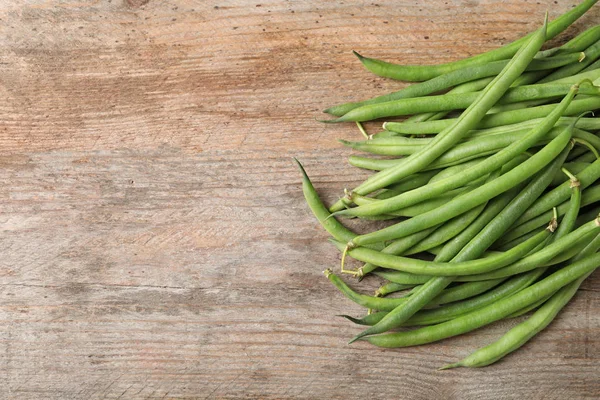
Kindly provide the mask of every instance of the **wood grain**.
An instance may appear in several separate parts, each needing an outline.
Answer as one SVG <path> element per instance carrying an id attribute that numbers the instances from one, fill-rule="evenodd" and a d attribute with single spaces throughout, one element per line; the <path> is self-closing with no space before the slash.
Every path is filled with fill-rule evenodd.
<path id="1" fill-rule="evenodd" d="M 321 274 L 323 268 L 338 264 L 338 256 L 303 202 L 298 171 L 291 161 L 292 155 L 302 160 L 323 197 L 329 202 L 368 175 L 345 164 L 349 151 L 340 147 L 336 138 L 358 138 L 355 128 L 316 123 L 325 106 L 395 90 L 404 84 L 374 77 L 363 70 L 350 51 L 407 63 L 435 63 L 453 60 L 497 47 L 537 27 L 547 9 L 553 17 L 568 10 L 574 2 L 542 1 L 429 1 L 426 6 L 414 1 L 347 2 L 135 0 L 49 2 L 5 0 L 0 5 L 0 92 L 4 100 L 0 106 L 0 220 L 2 255 L 0 262 L 0 392 L 5 399 L 263 398 L 552 399 L 600 398 L 600 279 L 595 274 L 551 326 L 522 349 L 490 369 L 437 371 L 438 366 L 457 359 L 501 334 L 515 322 L 502 322 L 470 334 L 427 346 L 396 351 L 375 349 L 364 343 L 344 344 L 358 329 L 333 316 L 343 312 L 359 315 L 362 310 L 345 300 Z M 600 8 L 596 7 L 554 42 L 561 43 L 600 19 Z M 377 287 L 377 278 L 360 285 L 365 291 Z"/>

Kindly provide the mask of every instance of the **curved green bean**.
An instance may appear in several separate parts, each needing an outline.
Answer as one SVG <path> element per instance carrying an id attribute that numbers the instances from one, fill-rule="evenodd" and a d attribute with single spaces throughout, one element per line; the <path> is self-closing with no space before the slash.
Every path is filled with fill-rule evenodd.
<path id="1" fill-rule="evenodd" d="M 542 249 L 508 266 L 489 273 L 478 275 L 474 275 L 470 278 L 465 276 L 464 279 L 469 280 L 495 279 L 529 271 L 538 268 L 545 266 L 555 257 L 571 248 L 582 239 L 596 231 L 600 228 L 600 221 L 597 217 L 595 220 L 586 223 L 580 227 L 562 237 L 557 239 Z"/>
<path id="2" fill-rule="evenodd" d="M 471 331 L 500 319 L 504 318 L 543 297 L 553 293 L 563 287 L 596 269 L 600 263 L 600 252 L 562 268 L 538 282 L 507 298 L 501 299 L 492 304 L 449 321 L 411 331 L 368 337 L 364 339 L 379 347 L 407 347 L 432 342 Z"/>
<path id="3" fill-rule="evenodd" d="M 444 64 L 432 65 L 398 65 L 377 60 L 367 64 L 363 63 L 369 71 L 379 76 L 406 81 L 423 81 L 464 67 L 483 64 L 512 57 L 522 45 L 535 36 L 535 33 L 531 33 L 500 48 L 468 58 Z M 570 25 L 595 4 L 597 0 L 585 0 L 574 8 L 548 24 L 548 28 L 546 38 L 548 40 L 556 36 Z"/>
<path id="4" fill-rule="evenodd" d="M 399 91 L 380 96 L 363 101 L 345 103 L 328 108 L 323 112 L 336 116 L 341 116 L 348 113 L 352 110 L 363 106 L 377 104 L 404 99 L 421 97 L 461 84 L 483 78 L 493 77 L 499 73 L 508 64 L 509 60 L 501 60 L 486 64 L 469 67 L 444 74 L 427 81 L 409 86 Z M 548 70 L 563 66 L 578 61 L 583 57 L 583 53 L 569 53 L 560 56 L 541 59 L 533 59 L 525 70 L 530 71 Z M 363 59 L 365 58 L 355 52 L 354 53 L 358 57 Z M 465 93 L 464 88 L 460 92 Z M 457 91 L 451 91 L 453 94 Z"/>

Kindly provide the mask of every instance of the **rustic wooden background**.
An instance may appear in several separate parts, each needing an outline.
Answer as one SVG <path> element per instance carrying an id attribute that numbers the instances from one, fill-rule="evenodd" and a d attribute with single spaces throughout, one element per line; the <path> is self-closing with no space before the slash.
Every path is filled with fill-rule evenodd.
<path id="1" fill-rule="evenodd" d="M 320 192 L 329 203 L 367 175 L 344 162 L 350 152 L 335 139 L 360 137 L 352 125 L 328 126 L 315 121 L 326 106 L 390 91 L 404 85 L 369 75 L 351 54 L 352 48 L 370 56 L 411 63 L 445 62 L 496 47 L 538 27 L 547 9 L 552 18 L 574 6 L 573 1 L 412 1 L 340 2 L 264 0 L 247 1 L 165 0 L 3 0 L 0 5 L 0 238 L 0 396 L 11 399 L 190 398 L 550 399 L 598 398 L 600 394 L 600 277 L 597 273 L 546 332 L 496 366 L 479 370 L 436 371 L 437 367 L 460 358 L 504 332 L 513 322 L 502 322 L 465 336 L 431 345 L 395 351 L 377 349 L 365 343 L 345 344 L 358 329 L 333 315 L 343 312 L 359 315 L 361 311 L 335 291 L 320 271 L 338 263 L 338 257 L 304 203 L 293 155 L 302 160 Z M 600 20 L 598 5 L 556 41 L 562 42 Z M 361 286 L 367 291 L 378 286 L 374 277 Z"/>

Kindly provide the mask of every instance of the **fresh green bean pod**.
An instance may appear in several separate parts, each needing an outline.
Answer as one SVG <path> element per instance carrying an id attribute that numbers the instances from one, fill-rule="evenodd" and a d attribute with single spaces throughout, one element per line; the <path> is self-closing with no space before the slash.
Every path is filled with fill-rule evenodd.
<path id="1" fill-rule="evenodd" d="M 452 219 L 435 230 L 420 242 L 403 253 L 403 255 L 410 255 L 420 253 L 434 248 L 449 241 L 469 226 L 481 213 L 487 204 L 481 204 L 481 205 L 471 210 Z"/>
<path id="2" fill-rule="evenodd" d="M 524 235 L 534 230 L 543 226 L 553 215 L 553 211 L 550 210 L 512 229 L 505 235 L 495 243 L 495 247 L 499 248 Z M 581 205 L 583 207 L 594 203 L 600 201 L 600 185 L 593 185 L 582 192 Z M 565 214 L 569 208 L 570 201 L 565 201 L 556 208 L 558 217 Z"/>
<path id="3" fill-rule="evenodd" d="M 474 129 L 484 129 L 515 124 L 535 119 L 544 118 L 555 108 L 555 104 L 549 104 L 530 108 L 496 113 L 485 116 Z M 457 119 L 453 118 L 436 121 L 428 121 L 417 123 L 406 123 L 386 122 L 384 125 L 385 129 L 404 134 L 413 134 L 417 135 L 426 134 L 435 134 L 441 132 L 456 123 Z M 593 96 L 592 97 L 580 99 L 575 99 L 565 111 L 564 115 L 568 116 L 577 115 L 588 111 L 592 111 L 600 108 L 600 98 Z"/>
<path id="4" fill-rule="evenodd" d="M 327 232 L 337 240 L 348 241 L 355 237 L 357 235 L 348 229 L 334 218 L 330 218 L 330 214 L 326 206 L 322 202 L 317 193 L 305 170 L 298 160 L 294 159 L 300 169 L 302 176 L 302 186 L 305 199 L 311 210 L 319 222 Z M 377 244 L 372 248 L 381 249 L 384 247 L 382 244 Z"/>
<path id="5" fill-rule="evenodd" d="M 522 224 L 557 206 L 569 198 L 571 192 L 570 183 L 567 181 L 540 197 L 532 206 L 527 209 L 519 219 L 515 222 L 515 226 Z M 577 175 L 580 182 L 581 188 L 585 194 L 585 189 L 595 182 L 596 180 L 600 178 L 600 160 L 597 160 Z"/>
<path id="6" fill-rule="evenodd" d="M 449 72 L 462 68 L 475 65 L 487 64 L 494 61 L 506 59 L 512 57 L 524 43 L 527 43 L 536 33 L 531 33 L 500 48 L 496 49 L 468 58 L 444 64 L 434 65 L 398 65 L 377 60 L 371 59 L 366 60 L 362 63 L 369 71 L 379 76 L 406 81 L 424 81 Z M 546 36 L 546 40 L 553 38 L 569 26 L 595 4 L 597 0 L 585 0 L 571 10 L 549 23 Z"/>
<path id="7" fill-rule="evenodd" d="M 529 286 L 536 281 L 539 276 L 535 270 L 530 272 L 512 277 L 503 283 L 493 289 L 476 296 L 460 301 L 448 304 L 432 309 L 424 309 L 416 313 L 401 326 L 419 326 L 436 324 L 453 319 L 459 316 L 484 307 L 501 299 L 509 296 Z M 381 320 L 389 312 L 379 312 L 377 317 L 363 318 L 362 323 L 351 319 L 354 322 L 364 325 L 372 326 Z"/>
<path id="8" fill-rule="evenodd" d="M 334 286 L 348 298 L 354 302 L 366 308 L 385 311 L 390 311 L 407 300 L 404 298 L 384 298 L 364 295 L 358 293 L 353 290 L 341 279 L 329 269 L 324 270 L 325 275 L 334 285 Z"/>
<path id="9" fill-rule="evenodd" d="M 595 270 L 600 264 L 600 254 L 597 253 L 565 267 L 534 284 L 507 298 L 502 299 L 481 309 L 468 313 L 449 321 L 411 331 L 368 337 L 364 340 L 381 347 L 407 347 L 436 341 L 471 331 L 506 317 L 524 307 L 535 302 L 539 299 L 553 293 L 561 288 Z"/>
<path id="10" fill-rule="evenodd" d="M 498 215 L 489 222 L 482 231 L 472 238 L 469 242 L 452 260 L 451 267 L 444 267 L 444 273 L 448 272 L 448 275 L 436 276 L 423 285 L 407 302 L 397 307 L 376 324 L 353 338 L 351 342 L 368 335 L 384 332 L 405 322 L 433 298 L 443 291 L 456 277 L 451 275 L 465 275 L 474 270 L 461 269 L 455 266 L 470 264 L 464 260 L 471 260 L 480 256 L 497 238 L 503 234 L 519 215 L 519 209 L 523 206 L 530 204 L 533 200 L 549 182 L 555 171 L 564 161 L 569 150 L 565 149 L 554 161 L 550 162 L 545 171 L 538 175 L 531 184 Z M 520 245 L 524 250 L 528 244 L 532 245 L 527 251 L 531 251 L 544 241 L 552 230 L 552 223 L 548 230 Z M 442 251 L 445 254 L 438 254 L 435 259 L 441 261 L 451 258 L 451 253 Z M 507 256 L 508 252 L 497 256 L 492 256 L 488 258 Z M 471 262 L 475 264 L 484 259 Z"/>
<path id="11" fill-rule="evenodd" d="M 464 300 L 481 294 L 499 285 L 507 279 L 505 278 L 496 279 L 481 281 L 477 281 L 462 283 L 456 286 L 446 289 L 439 295 L 432 300 L 424 309 L 430 309 L 445 304 Z"/>
<path id="12" fill-rule="evenodd" d="M 401 291 L 408 289 L 412 289 L 416 285 L 406 284 L 399 284 L 395 282 L 388 282 L 377 289 L 375 293 L 375 297 L 384 297 L 389 294 Z"/>
<path id="13" fill-rule="evenodd" d="M 579 52 L 584 51 L 590 46 L 597 42 L 600 38 L 600 25 L 596 25 L 590 28 L 589 28 L 558 48 L 558 52 L 554 54 L 561 54 L 571 52 Z"/>
<path id="14" fill-rule="evenodd" d="M 463 279 L 470 280 L 494 279 L 513 275 L 525 272 L 548 265 L 552 259 L 571 248 L 581 240 L 585 238 L 594 232 L 597 233 L 600 226 L 600 220 L 596 219 L 586 223 L 568 234 L 554 241 L 542 249 L 508 266 L 489 273 L 468 277 L 464 276 Z"/>
<path id="15" fill-rule="evenodd" d="M 383 269 L 379 268 L 372 273 L 377 276 L 388 280 L 393 282 L 400 283 L 420 285 L 425 283 L 432 278 L 431 276 L 417 275 L 395 270 Z"/>
<path id="16" fill-rule="evenodd" d="M 532 311 L 538 308 L 543 304 L 549 299 L 553 296 L 549 295 L 542 298 L 536 302 L 528 306 L 523 308 L 518 311 L 507 316 L 506 319 L 511 319 L 519 317 Z"/>
<path id="17" fill-rule="evenodd" d="M 363 106 L 377 104 L 404 99 L 421 97 L 458 85 L 482 78 L 492 77 L 498 74 L 508 64 L 509 60 L 500 60 L 488 64 L 469 67 L 451 72 L 421 83 L 415 84 L 398 91 L 363 101 L 346 103 L 328 108 L 323 112 L 336 116 L 341 116 L 348 113 L 352 110 Z M 555 57 L 540 59 L 535 59 L 527 66 L 526 70 L 530 71 L 549 70 L 579 61 L 584 55 L 581 53 L 568 53 L 563 55 Z M 355 52 L 353 53 L 360 59 L 364 57 Z M 464 88 L 460 92 L 465 93 Z"/>
<path id="18" fill-rule="evenodd" d="M 399 182 L 391 185 L 387 187 L 375 196 L 375 198 L 380 199 L 385 199 L 416 188 L 426 184 L 435 176 L 440 172 L 436 170 L 429 170 L 431 171 L 426 171 L 410 176 Z"/>
<path id="19" fill-rule="evenodd" d="M 539 244 L 544 242 L 550 235 L 550 230 L 544 230 L 527 241 L 506 252 L 498 253 L 484 258 L 457 263 L 442 263 L 392 255 L 383 253 L 366 248 L 360 247 L 348 250 L 347 255 L 357 260 L 374 264 L 382 267 L 421 275 L 440 276 L 475 275 L 493 271 L 504 267 L 515 262 L 534 249 Z M 346 245 L 345 243 L 334 241 L 339 250 L 343 251 Z"/>
<path id="20" fill-rule="evenodd" d="M 467 82 L 454 87 L 447 93 L 463 93 L 476 92 L 484 89 L 493 79 L 493 77 L 486 77 Z M 432 112 L 430 113 L 424 113 L 416 114 L 406 119 L 407 122 L 417 122 L 429 120 L 437 120 L 445 117 L 449 112 Z M 525 72 L 516 80 L 520 80 L 523 77 L 529 77 L 533 74 L 539 74 L 544 72 L 542 76 L 547 76 L 547 71 L 535 71 L 533 72 Z M 533 83 L 538 79 L 528 78 L 523 78 L 524 84 Z"/>
<path id="21" fill-rule="evenodd" d="M 423 230 L 397 240 L 393 241 L 381 250 L 384 253 L 389 254 L 400 255 L 417 244 L 428 236 L 438 228 L 438 225 L 430 228 Z M 358 269 L 358 277 L 361 278 L 378 268 L 378 265 L 367 263 Z M 394 282 L 399 283 L 399 280 L 394 280 Z M 401 279 L 406 279 L 404 275 Z M 399 277 L 395 279 L 399 279 L 401 278 Z M 410 279 L 409 282 L 413 282 Z"/>
<path id="22" fill-rule="evenodd" d="M 600 39 L 593 44 L 588 47 L 585 51 L 585 58 L 583 58 L 581 62 L 577 63 L 572 63 L 568 65 L 563 66 L 544 78 L 539 81 L 539 83 L 545 83 L 554 81 L 577 74 L 578 73 L 595 62 L 600 56 Z"/>
<path id="23" fill-rule="evenodd" d="M 329 123 L 354 121 L 363 122 L 382 118 L 408 115 L 416 113 L 458 110 L 466 109 L 481 96 L 481 91 L 472 93 L 452 93 L 434 96 L 416 97 L 365 105 L 353 109 L 337 119 L 324 121 Z M 549 83 L 515 87 L 508 89 L 504 95 L 498 100 L 498 104 L 508 104 L 543 99 L 549 99 L 563 96 L 569 91 L 572 84 L 566 83 Z M 586 85 L 580 88 L 581 94 L 598 96 L 599 91 L 596 86 Z"/>

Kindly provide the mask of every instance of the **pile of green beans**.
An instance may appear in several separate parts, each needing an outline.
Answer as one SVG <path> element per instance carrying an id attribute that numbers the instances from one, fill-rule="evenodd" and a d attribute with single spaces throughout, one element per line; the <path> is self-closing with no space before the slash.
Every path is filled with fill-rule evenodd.
<path id="1" fill-rule="evenodd" d="M 324 271 L 327 278 L 346 298 L 367 309 L 366 316 L 341 316 L 365 329 L 353 338 L 382 347 L 401 347 L 425 344 L 468 332 L 502 319 L 516 319 L 514 326 L 504 336 L 458 361 L 441 368 L 480 367 L 494 363 L 515 350 L 545 328 L 576 293 L 583 281 L 600 265 L 600 119 L 593 112 L 600 109 L 600 24 L 589 28 L 559 47 L 541 49 L 548 41 L 561 33 L 598 1 L 584 0 L 573 9 L 529 34 L 501 48 L 451 63 L 425 66 L 399 65 L 355 54 L 370 72 L 385 78 L 416 82 L 395 92 L 327 108 L 325 112 L 335 117 L 326 123 L 355 122 L 366 140 L 358 141 L 340 140 L 343 145 L 372 156 L 351 155 L 349 164 L 375 172 L 356 188 L 345 192 L 330 208 L 323 203 L 302 165 L 296 160 L 302 173 L 304 197 L 315 217 L 332 237 L 331 242 L 341 254 L 341 271 L 361 281 L 365 278 L 381 283 L 374 295 L 360 293 L 329 268 Z M 383 130 L 369 136 L 360 122 L 383 119 Z M 343 225 L 343 218 L 364 219 L 360 235 Z M 357 261 L 363 265 L 348 267 Z"/>

